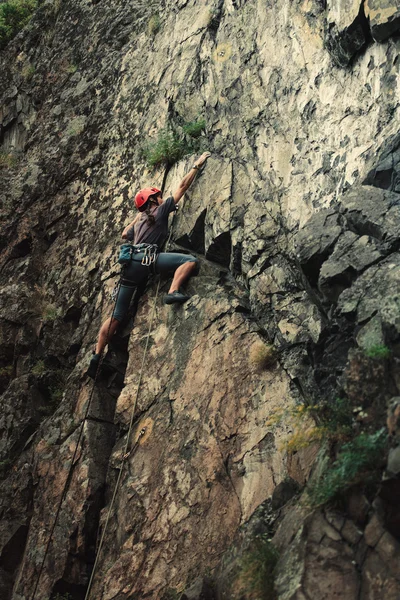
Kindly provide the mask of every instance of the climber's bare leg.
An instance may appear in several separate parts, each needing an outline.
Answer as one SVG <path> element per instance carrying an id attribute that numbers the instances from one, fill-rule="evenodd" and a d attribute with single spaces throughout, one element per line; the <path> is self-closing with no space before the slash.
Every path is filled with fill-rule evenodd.
<path id="1" fill-rule="evenodd" d="M 96 354 L 101 354 L 107 344 L 110 340 L 114 334 L 118 326 L 119 321 L 113 318 L 108 318 L 103 324 L 100 329 L 97 343 L 95 351 Z"/>
<path id="2" fill-rule="evenodd" d="M 175 291 L 179 290 L 180 286 L 187 281 L 196 267 L 196 262 L 186 262 L 178 267 L 178 268 L 175 272 L 174 277 L 169 290 L 169 294 Z"/>

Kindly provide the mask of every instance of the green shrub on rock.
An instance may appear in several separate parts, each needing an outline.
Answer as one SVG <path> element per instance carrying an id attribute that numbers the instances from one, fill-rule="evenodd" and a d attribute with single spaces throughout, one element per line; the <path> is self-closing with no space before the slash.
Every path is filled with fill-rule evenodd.
<path id="1" fill-rule="evenodd" d="M 195 121 L 186 123 L 182 128 L 184 133 L 188 135 L 193 138 L 198 138 L 205 129 L 206 123 L 204 119 L 200 119 Z"/>
<path id="2" fill-rule="evenodd" d="M 186 154 L 186 145 L 184 141 L 178 138 L 176 134 L 168 129 L 161 130 L 156 141 L 148 145 L 144 150 L 144 156 L 149 166 L 155 167 L 163 165 L 170 166 L 179 161 Z"/>
<path id="3" fill-rule="evenodd" d="M 185 156 L 200 151 L 201 147 L 201 142 L 200 137 L 205 128 L 205 119 L 200 119 L 192 122 L 185 123 L 181 126 L 172 127 L 168 126 L 160 131 L 156 140 L 146 145 L 142 150 L 143 155 L 149 166 L 154 167 L 164 166 L 170 167 Z"/>
<path id="4" fill-rule="evenodd" d="M 261 537 L 255 539 L 248 551 L 244 554 L 240 565 L 240 569 L 236 583 L 240 598 L 248 600 L 252 599 L 275 600 L 276 596 L 274 587 L 275 571 L 279 556 L 277 550 L 270 541 Z"/>
<path id="5" fill-rule="evenodd" d="M 147 34 L 149 37 L 153 37 L 160 30 L 161 24 L 160 18 L 158 14 L 153 14 L 150 18 L 148 22 L 147 29 Z"/>
<path id="6" fill-rule="evenodd" d="M 361 476 L 364 481 L 372 480 L 374 472 L 382 465 L 382 459 L 387 442 L 387 434 L 385 429 L 381 429 L 371 434 L 362 433 L 350 442 L 344 444 L 336 460 L 332 466 L 326 468 L 321 477 L 307 488 L 307 495 L 311 506 L 318 506 L 326 504 L 345 491 L 353 485 L 359 483 Z"/>
<path id="7" fill-rule="evenodd" d="M 43 376 L 46 371 L 46 367 L 44 361 L 42 360 L 38 360 L 32 368 L 31 371 L 32 374 L 38 377 L 39 377 Z"/>
<path id="8" fill-rule="evenodd" d="M 10 153 L 0 152 L 0 169 L 11 169 L 17 165 L 19 161 L 19 157 L 15 153 L 11 152 Z"/>
<path id="9" fill-rule="evenodd" d="M 26 26 L 37 6 L 37 0 L 8 0 L 8 1 L 0 3 L 0 50 L 4 48 L 11 39 L 21 30 Z"/>
<path id="10" fill-rule="evenodd" d="M 387 346 L 383 345 L 373 345 L 368 348 L 365 352 L 366 356 L 370 358 L 383 359 L 389 358 L 391 355 L 391 351 Z"/>

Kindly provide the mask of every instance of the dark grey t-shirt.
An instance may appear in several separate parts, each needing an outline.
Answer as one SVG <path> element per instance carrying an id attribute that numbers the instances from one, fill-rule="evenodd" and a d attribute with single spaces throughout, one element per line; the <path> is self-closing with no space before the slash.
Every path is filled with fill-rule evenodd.
<path id="1" fill-rule="evenodd" d="M 143 243 L 154 244 L 161 248 L 168 236 L 168 218 L 170 213 L 176 211 L 176 206 L 173 197 L 169 196 L 162 204 L 151 209 L 151 213 L 155 218 L 155 223 L 149 224 L 147 220 L 147 215 L 143 214 L 140 220 L 135 226 L 133 239 L 135 244 Z"/>

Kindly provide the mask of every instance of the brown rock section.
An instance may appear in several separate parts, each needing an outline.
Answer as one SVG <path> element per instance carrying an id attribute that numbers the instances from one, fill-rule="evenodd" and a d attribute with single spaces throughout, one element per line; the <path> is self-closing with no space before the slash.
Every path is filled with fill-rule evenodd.
<path id="1" fill-rule="evenodd" d="M 157 598 L 164 587 L 183 589 L 187 580 L 201 574 L 207 566 L 217 566 L 222 553 L 232 541 L 237 529 L 272 492 L 284 473 L 284 454 L 276 450 L 284 431 L 268 432 L 264 424 L 272 408 L 282 406 L 288 393 L 288 378 L 279 367 L 261 374 L 254 371 L 249 363 L 249 348 L 260 339 L 257 330 L 241 311 L 240 302 L 233 296 L 228 299 L 222 288 L 216 284 L 218 270 L 209 267 L 207 277 L 211 283 L 205 286 L 201 276 L 191 284 L 192 299 L 181 309 L 158 308 L 156 325 L 151 334 L 151 344 L 137 409 L 143 415 L 137 426 L 139 430 L 149 418 L 153 421 L 151 434 L 129 459 L 114 512 L 106 539 L 106 553 L 100 564 L 94 597 L 106 598 L 117 590 L 115 581 L 123 580 L 125 593 L 139 593 Z M 127 384 L 117 405 L 116 420 L 126 423 L 142 356 L 138 349 L 143 346 L 150 315 L 148 303 L 139 312 L 131 337 Z M 152 549 L 143 565 L 143 542 Z M 117 461 L 120 449 L 117 445 L 112 460 Z M 124 515 L 123 522 L 114 518 L 116 513 Z M 110 555 L 111 539 L 114 547 Z"/>

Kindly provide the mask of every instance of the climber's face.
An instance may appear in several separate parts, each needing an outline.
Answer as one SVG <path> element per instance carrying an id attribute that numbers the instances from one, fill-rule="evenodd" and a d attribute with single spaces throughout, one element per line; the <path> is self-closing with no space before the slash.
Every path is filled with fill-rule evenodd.
<path id="1" fill-rule="evenodd" d="M 160 205 L 161 205 L 163 201 L 161 193 L 156 196 L 154 195 L 149 198 L 151 202 L 152 203 L 159 206 Z"/>

